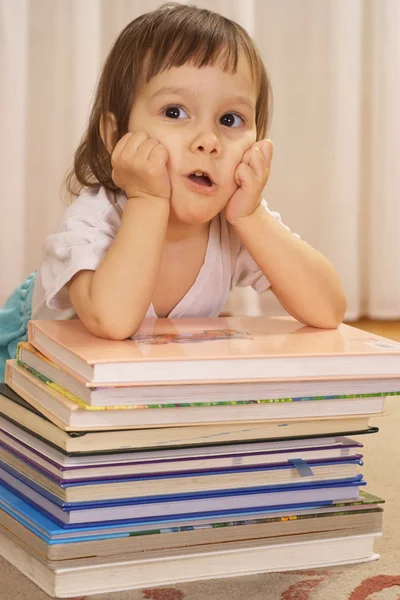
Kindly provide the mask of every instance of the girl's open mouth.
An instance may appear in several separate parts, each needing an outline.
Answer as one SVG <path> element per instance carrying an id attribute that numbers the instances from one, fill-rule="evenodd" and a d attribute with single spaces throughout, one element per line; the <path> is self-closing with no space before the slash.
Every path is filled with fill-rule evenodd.
<path id="1" fill-rule="evenodd" d="M 185 176 L 184 178 L 189 189 L 199 194 L 209 196 L 214 194 L 218 187 L 212 180 L 208 174 L 198 171 L 196 171 Z"/>
<path id="2" fill-rule="evenodd" d="M 188 176 L 191 181 L 200 185 L 205 185 L 203 186 L 211 187 L 213 184 L 210 178 L 206 173 L 200 171 L 196 171 L 194 172 Z"/>

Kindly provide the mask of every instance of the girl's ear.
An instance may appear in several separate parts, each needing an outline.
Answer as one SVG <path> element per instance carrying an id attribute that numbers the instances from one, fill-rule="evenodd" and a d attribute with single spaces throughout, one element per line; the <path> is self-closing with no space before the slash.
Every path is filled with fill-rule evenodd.
<path id="1" fill-rule="evenodd" d="M 114 114 L 110 112 L 106 112 L 101 115 L 100 120 L 100 135 L 104 145 L 109 153 L 111 155 L 117 142 L 117 129 L 116 118 Z"/>

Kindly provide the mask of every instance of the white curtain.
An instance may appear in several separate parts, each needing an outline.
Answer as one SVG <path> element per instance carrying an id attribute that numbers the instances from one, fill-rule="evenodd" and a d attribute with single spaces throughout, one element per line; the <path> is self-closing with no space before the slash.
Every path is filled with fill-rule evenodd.
<path id="1" fill-rule="evenodd" d="M 333 261 L 343 281 L 348 299 L 348 320 L 364 315 L 374 318 L 400 319 L 400 168 L 400 4 L 399 0 L 208 0 L 196 0 L 195 4 L 221 13 L 240 22 L 254 38 L 265 59 L 274 91 L 274 112 L 270 133 L 275 149 L 272 172 L 265 194 L 271 207 L 281 212 L 284 222 Z M 93 91 L 103 61 L 115 37 L 131 19 L 162 4 L 157 0 L 0 0 L 0 302 L 39 263 L 43 239 L 53 230 L 63 210 L 62 180 L 84 128 Z M 280 312 L 279 306 L 270 294 L 260 297 L 249 291 L 237 290 L 230 299 L 228 310 L 239 313 Z"/>

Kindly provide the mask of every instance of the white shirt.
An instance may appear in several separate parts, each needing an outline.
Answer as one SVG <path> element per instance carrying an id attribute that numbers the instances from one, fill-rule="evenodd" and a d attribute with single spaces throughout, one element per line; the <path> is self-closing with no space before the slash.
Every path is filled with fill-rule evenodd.
<path id="1" fill-rule="evenodd" d="M 118 232 L 126 199 L 124 194 L 112 195 L 101 187 L 94 190 L 86 190 L 67 208 L 57 231 L 46 239 L 44 246 L 44 256 L 37 275 L 32 304 L 32 319 L 64 319 L 73 318 L 75 314 L 69 299 L 67 284 L 76 273 L 82 270 L 96 270 L 99 264 L 112 244 Z M 193 285 L 169 314 L 170 318 L 187 317 L 214 317 L 219 315 L 226 303 L 229 291 L 236 286 L 252 286 L 260 295 L 269 288 L 270 284 L 244 246 L 222 212 L 211 220 L 208 242 L 204 262 Z M 281 216 L 277 213 L 269 210 L 264 199 L 262 205 L 281 224 Z M 151 304 L 145 317 L 157 317 L 154 308 Z"/>

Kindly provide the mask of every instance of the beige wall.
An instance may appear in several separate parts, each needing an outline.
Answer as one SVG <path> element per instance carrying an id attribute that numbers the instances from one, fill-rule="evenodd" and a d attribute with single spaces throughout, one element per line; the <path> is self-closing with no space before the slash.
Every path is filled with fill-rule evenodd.
<path id="1" fill-rule="evenodd" d="M 275 101 L 273 121 L 270 136 L 275 145 L 272 173 L 265 194 L 271 208 L 281 212 L 284 222 L 333 261 L 344 283 L 349 302 L 348 319 L 365 312 L 374 317 L 394 318 L 400 316 L 400 253 L 398 243 L 400 216 L 400 172 L 398 165 L 400 134 L 400 3 L 394 0 L 197 0 L 196 5 L 214 9 L 241 22 L 253 35 L 262 52 L 271 77 Z M 60 190 L 63 176 L 83 131 L 94 86 L 103 60 L 114 38 L 129 20 L 162 3 L 156 0 L 0 0 L 1 31 L 7 34 L 0 39 L 0 78 L 2 89 L 0 96 L 0 176 L 2 183 L 0 233 L 0 301 L 40 261 L 42 240 L 53 230 L 63 209 Z M 261 299 L 239 291 L 233 299 L 238 311 L 256 313 L 270 305 L 268 296 Z"/>

